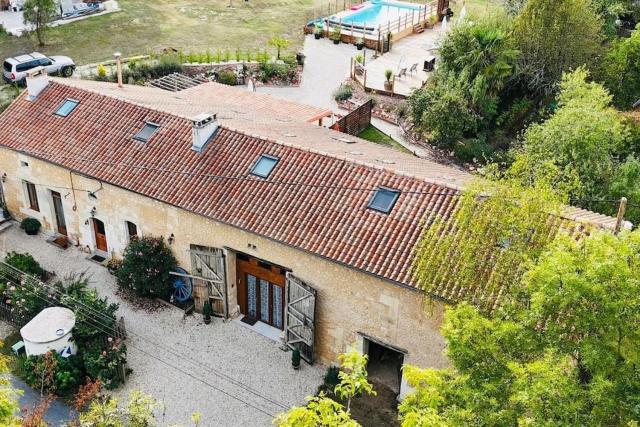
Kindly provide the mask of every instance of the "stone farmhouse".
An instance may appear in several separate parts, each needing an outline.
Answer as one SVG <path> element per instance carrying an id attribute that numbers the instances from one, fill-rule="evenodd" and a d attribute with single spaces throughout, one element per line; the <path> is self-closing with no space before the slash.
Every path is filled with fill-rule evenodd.
<path id="1" fill-rule="evenodd" d="M 471 178 L 469 174 L 316 125 L 331 112 L 212 83 L 173 93 L 154 88 L 69 79 L 53 79 L 36 70 L 28 79 L 28 88 L 0 117 L 0 170 L 2 194 L 10 211 L 16 218 L 33 217 L 41 220 L 45 234 L 81 248 L 100 261 L 119 257 L 132 237 L 143 235 L 163 236 L 171 246 L 183 270 L 183 277 L 193 281 L 198 307 L 209 297 L 217 314 L 226 318 L 244 317 L 264 334 L 282 337 L 289 347 L 299 347 L 306 361 L 335 362 L 337 355 L 353 345 L 370 355 L 370 366 L 388 370 L 397 392 L 401 392 L 401 364 L 409 363 L 424 367 L 445 367 L 447 362 L 439 329 L 445 305 L 460 297 L 459 292 L 444 286 L 428 305 L 412 277 L 412 259 L 423 226 L 439 215 L 446 217 L 455 207 L 458 193 Z M 573 209 L 571 219 L 588 221 L 604 228 L 614 228 L 615 219 Z"/>

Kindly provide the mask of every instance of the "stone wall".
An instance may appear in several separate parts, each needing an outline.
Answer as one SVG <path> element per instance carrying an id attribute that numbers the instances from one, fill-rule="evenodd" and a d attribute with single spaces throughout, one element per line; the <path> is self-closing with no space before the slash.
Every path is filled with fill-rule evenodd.
<path id="1" fill-rule="evenodd" d="M 260 236 L 163 203 L 135 193 L 76 174 L 71 174 L 68 170 L 0 147 L 0 175 L 7 174 L 4 186 L 9 209 L 16 218 L 32 216 L 42 220 L 44 233 L 54 234 L 54 221 L 51 190 L 60 192 L 70 238 L 78 247 L 92 250 L 95 245 L 90 219 L 93 207 L 95 217 L 103 221 L 106 227 L 106 235 L 110 256 L 119 257 L 128 243 L 125 221 L 134 222 L 142 235 L 175 236 L 172 248 L 180 264 L 190 271 L 190 244 L 222 248 L 226 251 L 230 313 L 237 313 L 235 265 L 235 251 L 242 252 L 291 269 L 292 273 L 317 289 L 316 355 L 322 362 L 329 363 L 334 362 L 338 354 L 361 341 L 361 333 L 406 350 L 405 362 L 425 367 L 442 367 L 448 364 L 443 354 L 444 342 L 438 331 L 443 315 L 443 303 L 426 304 L 422 293 L 392 283 Z M 29 210 L 24 187 L 24 180 L 37 184 L 40 212 Z M 95 191 L 96 199 L 90 198 L 88 191 Z"/>

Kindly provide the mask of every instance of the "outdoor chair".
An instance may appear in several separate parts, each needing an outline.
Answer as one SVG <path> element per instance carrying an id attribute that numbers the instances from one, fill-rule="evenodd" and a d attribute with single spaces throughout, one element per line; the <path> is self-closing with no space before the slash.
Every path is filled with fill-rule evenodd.
<path id="1" fill-rule="evenodd" d="M 417 72 L 418 63 L 414 63 L 409 69 L 409 73 L 413 74 Z"/>
<path id="2" fill-rule="evenodd" d="M 407 69 L 408 68 L 401 68 L 396 77 L 399 78 L 406 77 Z"/>

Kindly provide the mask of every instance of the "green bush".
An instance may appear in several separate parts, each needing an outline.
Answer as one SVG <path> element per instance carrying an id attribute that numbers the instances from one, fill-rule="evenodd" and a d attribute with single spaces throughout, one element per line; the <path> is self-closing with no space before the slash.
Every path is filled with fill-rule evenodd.
<path id="1" fill-rule="evenodd" d="M 353 87 L 348 84 L 344 84 L 334 91 L 333 96 L 334 100 L 339 101 L 345 101 L 352 97 L 353 93 Z"/>
<path id="2" fill-rule="evenodd" d="M 42 280 L 46 279 L 46 272 L 34 258 L 31 254 L 25 253 L 9 252 L 6 256 L 4 260 L 5 263 L 25 273 Z"/>
<path id="3" fill-rule="evenodd" d="M 340 383 L 339 375 L 340 371 L 339 367 L 331 365 L 328 368 L 323 379 L 323 383 L 324 387 L 328 390 L 334 390 L 336 385 Z"/>
<path id="4" fill-rule="evenodd" d="M 63 396 L 72 394 L 84 380 L 84 370 L 82 364 L 82 359 L 78 356 L 72 356 L 64 359 L 53 350 L 43 355 L 32 356 L 21 359 L 22 369 L 25 375 L 25 381 L 32 387 L 37 390 L 42 390 L 47 394 L 54 394 Z"/>
<path id="5" fill-rule="evenodd" d="M 279 64 L 271 62 L 261 62 L 259 70 L 259 77 L 262 82 L 267 82 L 273 79 L 284 81 L 288 81 L 294 78 L 296 73 L 296 67 L 289 64 Z"/>
<path id="6" fill-rule="evenodd" d="M 475 138 L 459 142 L 454 147 L 454 155 L 460 160 L 467 163 L 476 162 L 481 162 L 483 163 L 490 159 L 494 151 L 494 147 L 490 144 L 488 144 L 484 138 Z"/>
<path id="7" fill-rule="evenodd" d="M 222 84 L 233 86 L 237 85 L 237 78 L 236 73 L 230 70 L 223 70 L 218 73 L 217 81 Z"/>
<path id="8" fill-rule="evenodd" d="M 41 225 L 40 221 L 34 218 L 25 218 L 21 223 L 21 228 L 24 229 L 27 234 L 37 234 L 41 227 Z"/>
<path id="9" fill-rule="evenodd" d="M 177 262 L 173 254 L 162 238 L 145 236 L 131 241 L 125 250 L 121 267 L 116 273 L 117 282 L 120 287 L 132 289 L 140 296 L 167 298 L 171 291 L 172 279 L 169 273 L 177 267 Z"/>
<path id="10" fill-rule="evenodd" d="M 110 338 L 107 348 L 97 345 L 90 347 L 82 356 L 87 375 L 93 379 L 99 379 L 106 388 L 111 390 L 117 388 L 123 381 L 120 367 L 126 363 L 126 346 L 122 343 Z"/>

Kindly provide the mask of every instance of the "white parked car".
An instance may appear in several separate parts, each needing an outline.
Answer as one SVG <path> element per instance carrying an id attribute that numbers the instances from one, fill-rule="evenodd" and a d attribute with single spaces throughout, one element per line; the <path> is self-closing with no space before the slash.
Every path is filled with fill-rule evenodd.
<path id="1" fill-rule="evenodd" d="M 36 67 L 41 66 L 45 67 L 48 74 L 58 74 L 69 78 L 73 73 L 76 67 L 74 62 L 71 58 L 64 56 L 53 56 L 49 57 L 37 52 L 33 53 L 5 59 L 3 66 L 3 79 L 9 83 L 17 83 L 24 84 L 27 71 Z"/>

